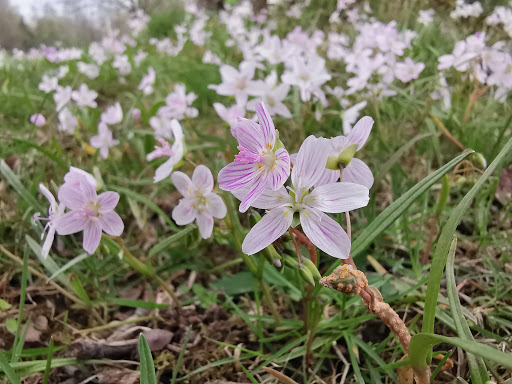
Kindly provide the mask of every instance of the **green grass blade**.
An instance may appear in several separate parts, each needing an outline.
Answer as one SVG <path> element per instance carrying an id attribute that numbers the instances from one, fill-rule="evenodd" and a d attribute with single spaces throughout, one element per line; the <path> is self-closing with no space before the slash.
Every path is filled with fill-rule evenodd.
<path id="1" fill-rule="evenodd" d="M 149 257 L 151 257 L 158 254 L 162 251 L 167 248 L 172 244 L 179 240 L 196 228 L 196 225 L 191 225 L 155 244 L 148 253 Z"/>
<path id="2" fill-rule="evenodd" d="M 176 363 L 175 367 L 174 367 L 172 376 L 171 380 L 171 384 L 174 384 L 177 378 L 178 373 L 182 363 L 183 357 L 187 347 L 190 335 L 191 328 L 189 328 L 185 337 L 185 339 L 181 350 Z"/>
<path id="3" fill-rule="evenodd" d="M 46 148 L 40 146 L 32 142 L 27 140 L 19 139 L 13 138 L 15 139 L 12 139 L 14 143 L 19 143 L 25 146 L 31 147 L 32 148 L 38 151 L 54 162 L 60 167 L 65 170 L 68 170 L 69 166 L 61 159 Z"/>
<path id="4" fill-rule="evenodd" d="M 56 280 L 58 280 L 61 284 L 65 285 L 66 281 L 64 277 L 58 274 L 59 268 L 55 261 L 52 258 L 49 254 L 45 259 L 41 255 L 41 248 L 40 244 L 27 234 L 25 237 L 27 243 L 43 266 L 44 266 L 47 271 L 53 275 L 56 275 Z"/>
<path id="5" fill-rule="evenodd" d="M 254 384 L 258 384 L 258 382 L 250 372 L 241 364 L 238 365 L 242 368 L 242 369 L 249 380 Z"/>
<path id="6" fill-rule="evenodd" d="M 452 314 L 457 331 L 458 336 L 466 340 L 474 341 L 474 339 L 467 322 L 463 315 L 456 287 L 454 272 L 454 263 L 457 241 L 457 237 L 454 236 L 450 249 L 447 262 L 446 269 L 447 293 Z M 487 369 L 483 360 L 481 357 L 476 357 L 468 353 L 468 364 L 473 384 L 484 384 L 488 379 Z"/>
<path id="7" fill-rule="evenodd" d="M 345 332 L 344 333 L 344 337 L 346 341 L 347 345 L 347 350 L 348 350 L 351 363 L 357 383 L 359 383 L 364 384 L 365 382 L 362 376 L 359 366 L 356 355 L 353 350 L 352 347 L 354 344 L 353 340 L 353 336 L 351 333 Z"/>
<path id="8" fill-rule="evenodd" d="M 138 344 L 140 359 L 140 384 L 157 384 L 155 370 L 152 356 L 150 348 L 148 343 L 144 335 L 140 333 L 139 342 L 139 346 Z"/>
<path id="9" fill-rule="evenodd" d="M 12 350 L 11 363 L 16 363 L 18 360 L 23 346 L 26 333 L 28 326 L 28 321 L 24 331 L 21 338 L 19 337 L 20 333 L 22 320 L 25 301 L 27 284 L 28 268 L 28 253 L 25 246 L 25 248 L 22 271 L 21 289 L 20 296 L 20 300 L 16 330 L 15 337 Z"/>
<path id="10" fill-rule="evenodd" d="M 439 289 L 451 242 L 457 226 L 461 220 L 464 214 L 481 188 L 498 166 L 512 150 L 512 139 L 510 139 L 498 155 L 471 189 L 464 197 L 452 212 L 442 230 L 433 256 L 427 288 L 422 328 L 422 332 L 427 333 L 433 333 Z"/>
<path id="11" fill-rule="evenodd" d="M 20 196 L 24 200 L 28 203 L 37 211 L 43 211 L 42 207 L 32 194 L 27 190 L 20 180 L 7 164 L 6 164 L 4 160 L 0 160 L 0 173 L 4 176 L 6 180 L 14 189 Z"/>
<path id="12" fill-rule="evenodd" d="M 465 351 L 492 361 L 505 367 L 512 368 L 512 355 L 507 353 L 502 352 L 487 345 L 473 341 L 464 340 L 464 339 L 456 337 L 450 337 L 433 334 L 420 333 L 412 337 L 410 347 L 410 351 L 409 356 L 412 366 L 418 368 L 422 368 L 427 366 L 427 356 L 430 352 L 433 346 L 441 343 L 445 343 L 453 345 L 462 349 Z"/>
<path id="13" fill-rule="evenodd" d="M 53 352 L 54 340 L 51 336 L 50 340 L 48 352 L 47 361 L 43 379 L 43 384 L 48 384 L 49 376 L 51 368 L 51 364 L 53 356 Z"/>
<path id="14" fill-rule="evenodd" d="M 20 379 L 16 373 L 7 360 L 6 355 L 5 357 L 4 351 L 0 351 L 0 368 L 5 374 L 7 378 L 10 382 L 12 384 L 21 384 Z"/>
<path id="15" fill-rule="evenodd" d="M 126 299 L 118 298 L 112 298 L 107 301 L 118 305 L 128 307 L 136 308 L 153 309 L 163 309 L 168 307 L 168 305 L 166 304 L 158 304 L 158 303 L 141 300 Z"/>
<path id="16" fill-rule="evenodd" d="M 437 170 L 412 187 L 410 190 L 395 201 L 388 207 L 374 220 L 368 225 L 352 244 L 351 253 L 354 258 L 361 253 L 382 233 L 410 207 L 415 200 L 416 200 L 444 175 L 449 171 L 473 152 L 466 152 L 456 157 L 442 167 Z M 337 266 L 341 264 L 341 261 L 334 263 L 326 274 L 331 273 Z"/>
<path id="17" fill-rule="evenodd" d="M 91 256 L 86 253 L 85 252 L 80 255 L 74 258 L 60 268 L 48 278 L 48 280 L 52 280 L 76 264 Z"/>

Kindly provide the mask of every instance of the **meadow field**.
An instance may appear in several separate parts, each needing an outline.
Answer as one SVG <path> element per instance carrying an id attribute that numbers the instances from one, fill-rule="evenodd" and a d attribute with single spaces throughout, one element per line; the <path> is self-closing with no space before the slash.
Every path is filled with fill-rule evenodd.
<path id="1" fill-rule="evenodd" d="M 59 44 L 0 51 L 0 383 L 24 384 L 291 383 L 512 383 L 512 79 L 512 3 L 505 1 L 348 0 L 268 1 L 175 2 L 150 13 L 133 9 L 124 29 L 107 29 L 100 40 L 76 48 Z"/>

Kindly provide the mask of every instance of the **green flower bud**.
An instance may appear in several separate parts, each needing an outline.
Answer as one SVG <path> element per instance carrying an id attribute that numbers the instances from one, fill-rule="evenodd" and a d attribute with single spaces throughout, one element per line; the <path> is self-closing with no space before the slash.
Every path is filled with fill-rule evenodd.
<path id="1" fill-rule="evenodd" d="M 299 273 L 302 279 L 309 284 L 313 286 L 315 285 L 315 281 L 312 274 L 308 268 L 307 269 L 304 265 L 299 267 Z"/>
<path id="2" fill-rule="evenodd" d="M 282 259 L 284 262 L 288 267 L 296 269 L 299 268 L 299 265 L 297 261 L 292 257 L 288 255 L 284 255 Z"/>
<path id="3" fill-rule="evenodd" d="M 313 276 L 315 281 L 318 282 L 322 277 L 318 270 L 316 266 L 311 260 L 306 258 L 302 258 L 303 265 L 311 272 Z"/>

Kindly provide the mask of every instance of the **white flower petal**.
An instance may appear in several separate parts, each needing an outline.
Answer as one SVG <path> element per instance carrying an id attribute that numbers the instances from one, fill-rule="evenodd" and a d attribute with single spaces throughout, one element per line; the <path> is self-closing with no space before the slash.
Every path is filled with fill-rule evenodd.
<path id="1" fill-rule="evenodd" d="M 325 212 L 336 213 L 346 212 L 366 206 L 369 201 L 369 189 L 362 185 L 345 182 L 340 182 L 323 185 L 316 188 L 308 195 L 304 199 L 303 203 L 308 206 L 318 209 Z"/>

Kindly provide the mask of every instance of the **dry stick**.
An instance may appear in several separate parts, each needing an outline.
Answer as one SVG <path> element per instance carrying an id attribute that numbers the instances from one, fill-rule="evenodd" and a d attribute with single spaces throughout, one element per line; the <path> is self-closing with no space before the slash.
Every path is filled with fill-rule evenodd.
<path id="1" fill-rule="evenodd" d="M 469 118 L 470 113 L 473 107 L 476 103 L 480 97 L 481 97 L 490 89 L 490 85 L 486 85 L 485 87 L 480 88 L 478 87 L 478 83 L 476 83 L 474 89 L 469 98 L 469 101 L 463 117 L 463 123 L 467 122 Z"/>
<path id="2" fill-rule="evenodd" d="M 317 259 L 317 253 L 316 246 L 303 234 L 297 229 L 295 228 L 291 228 L 293 232 L 297 237 L 298 241 L 303 245 L 305 246 L 308 251 L 310 258 L 311 261 L 317 266 L 318 266 Z"/>
<path id="3" fill-rule="evenodd" d="M 463 144 L 456 138 L 450 133 L 441 121 L 441 120 L 432 114 L 429 114 L 430 117 L 438 127 L 441 131 L 451 142 L 457 146 L 462 150 L 466 150 Z"/>
<path id="4" fill-rule="evenodd" d="M 293 229 L 292 227 L 289 227 L 288 231 L 291 237 L 293 244 L 294 244 L 298 260 L 299 266 L 303 265 L 302 264 L 300 252 L 300 249 L 296 239 L 295 238 L 294 234 Z"/>

